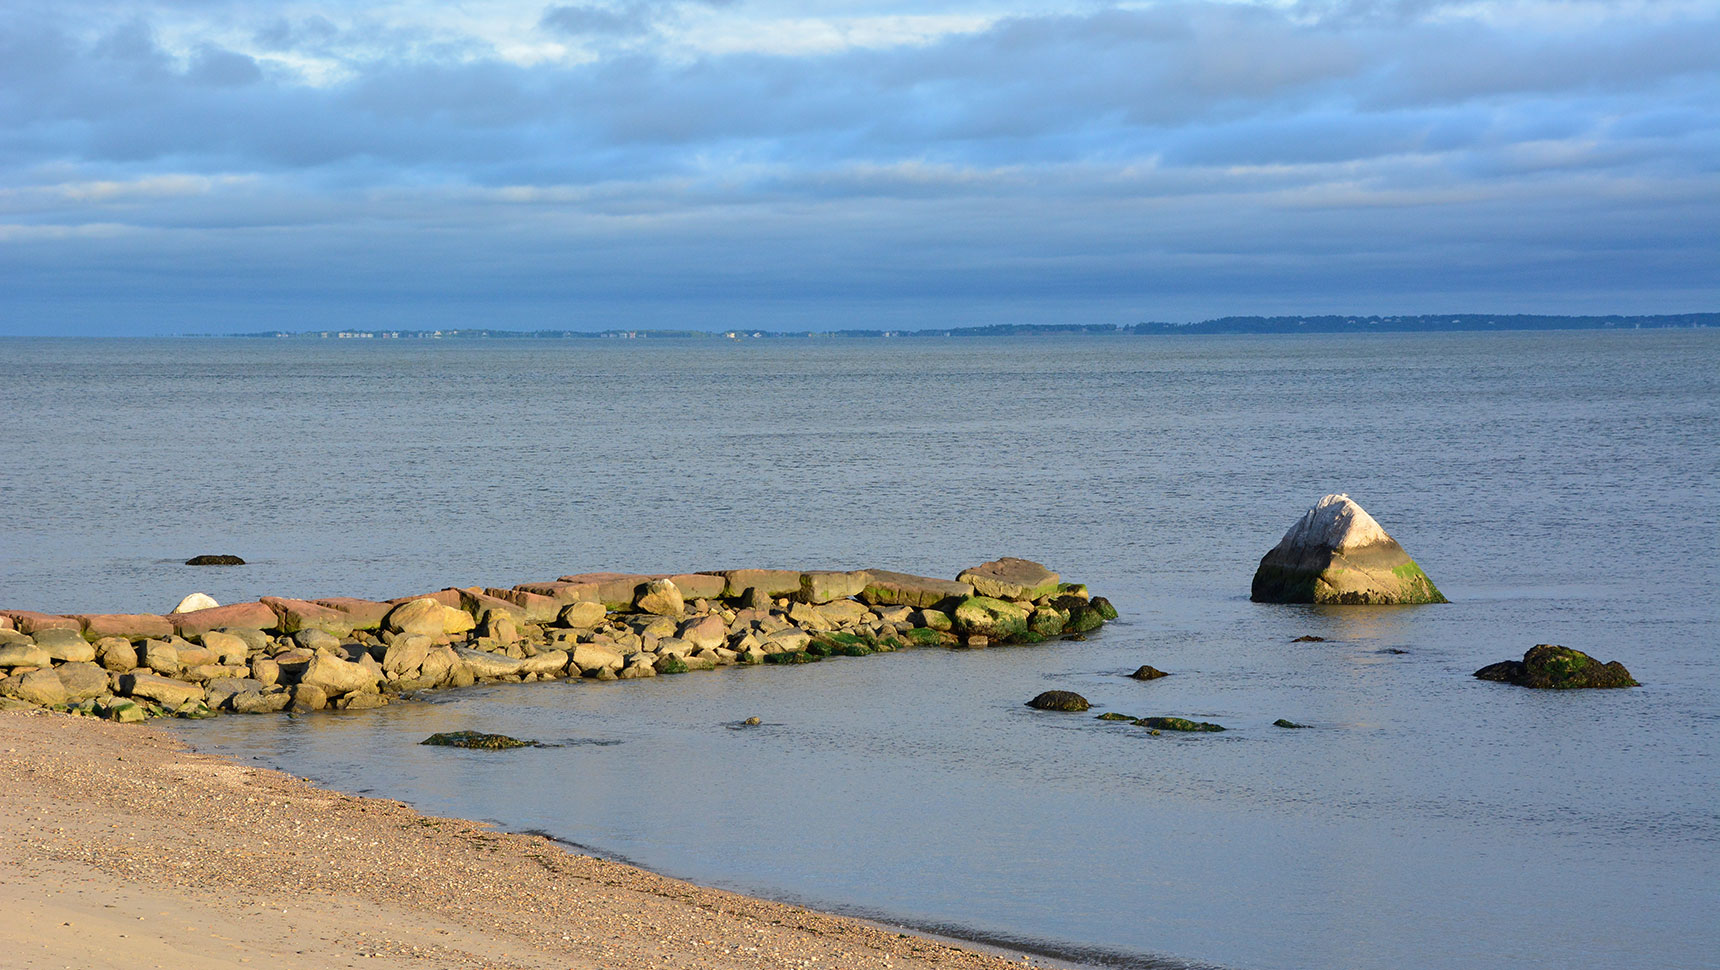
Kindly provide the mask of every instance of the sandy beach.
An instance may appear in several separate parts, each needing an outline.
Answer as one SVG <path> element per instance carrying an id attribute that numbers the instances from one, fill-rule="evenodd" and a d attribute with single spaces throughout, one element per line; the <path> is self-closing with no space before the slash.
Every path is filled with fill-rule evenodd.
<path id="1" fill-rule="evenodd" d="M 41 712 L 0 712 L 0 828 L 0 892 L 8 901 L 8 919 L 0 922 L 0 947 L 13 968 L 170 967 L 186 970 L 253 965 L 291 970 L 328 967 L 549 968 L 999 968 L 1040 961 L 980 952 L 850 919 L 692 885 L 610 861 L 578 855 L 543 837 L 498 832 L 477 822 L 424 816 L 402 803 L 325 791 L 295 777 L 200 754 L 158 729 Z"/>

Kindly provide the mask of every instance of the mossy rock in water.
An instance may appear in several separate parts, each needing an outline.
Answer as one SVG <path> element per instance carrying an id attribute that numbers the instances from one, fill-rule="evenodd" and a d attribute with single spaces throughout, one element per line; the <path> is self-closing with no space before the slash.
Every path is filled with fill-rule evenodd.
<path id="1" fill-rule="evenodd" d="M 1178 717 L 1162 717 L 1149 717 L 1140 719 L 1135 723 L 1151 729 L 1187 732 L 1222 732 L 1226 730 L 1223 726 L 1208 722 L 1200 722 Z"/>
<path id="2" fill-rule="evenodd" d="M 1088 633 L 1103 626 L 1105 620 L 1101 612 L 1090 604 L 1082 603 L 1081 605 L 1070 610 L 1070 618 L 1063 630 L 1064 635 L 1075 635 Z"/>
<path id="3" fill-rule="evenodd" d="M 1034 709 L 1068 712 L 1082 712 L 1090 709 L 1090 703 L 1079 694 L 1067 691 L 1053 690 L 1042 692 L 1026 704 Z"/>
<path id="4" fill-rule="evenodd" d="M 1522 661 L 1506 661 L 1490 665 L 1475 672 L 1477 678 L 1540 689 L 1620 688 L 1640 686 L 1626 668 L 1617 661 L 1603 663 L 1578 650 L 1551 644 L 1540 644 L 1526 652 Z"/>
<path id="5" fill-rule="evenodd" d="M 820 655 L 814 654 L 809 651 L 785 651 L 779 653 L 767 654 L 764 659 L 764 663 L 778 665 L 790 665 L 817 662 L 824 658 Z"/>
<path id="6" fill-rule="evenodd" d="M 189 566 L 230 566 L 245 565 L 246 561 L 235 555 L 212 555 L 206 554 L 192 557 L 184 563 Z"/>
<path id="7" fill-rule="evenodd" d="M 1302 724 L 1281 718 L 1273 721 L 1273 726 L 1288 729 L 1305 729 L 1311 726 Z"/>
<path id="8" fill-rule="evenodd" d="M 671 654 L 665 654 L 654 666 L 659 675 L 681 674 L 688 672 L 690 668 L 688 664 L 678 656 Z"/>
<path id="9" fill-rule="evenodd" d="M 952 638 L 940 631 L 927 627 L 915 627 L 906 631 L 904 635 L 909 642 L 924 646 L 939 645 Z"/>
<path id="10" fill-rule="evenodd" d="M 962 600 L 952 611 L 954 629 L 965 635 L 986 637 L 991 641 L 1006 642 L 1020 639 L 1027 632 L 1029 615 L 1026 609 L 1011 602 L 983 596 L 972 596 Z"/>
<path id="11" fill-rule="evenodd" d="M 1327 642 L 1327 638 L 1314 635 L 1302 635 L 1289 642 L 1296 643 L 1316 643 Z"/>
<path id="12" fill-rule="evenodd" d="M 1135 717 L 1114 712 L 1106 712 L 1096 717 L 1096 719 L 1107 721 L 1124 721 L 1133 722 L 1139 720 Z"/>
<path id="13" fill-rule="evenodd" d="M 459 731 L 434 734 L 420 743 L 424 745 L 443 746 L 485 750 L 498 750 L 530 746 L 534 746 L 536 742 L 518 739 L 503 735 L 469 731 Z"/>
<path id="14" fill-rule="evenodd" d="M 1129 675 L 1131 678 L 1139 680 L 1150 680 L 1157 679 L 1168 676 L 1167 672 L 1158 669 L 1149 665 L 1142 665 L 1135 671 Z"/>
<path id="15" fill-rule="evenodd" d="M 1100 615 L 1101 619 L 1107 622 L 1118 618 L 1119 613 L 1106 597 L 1098 596 L 1091 599 L 1090 606 Z"/>

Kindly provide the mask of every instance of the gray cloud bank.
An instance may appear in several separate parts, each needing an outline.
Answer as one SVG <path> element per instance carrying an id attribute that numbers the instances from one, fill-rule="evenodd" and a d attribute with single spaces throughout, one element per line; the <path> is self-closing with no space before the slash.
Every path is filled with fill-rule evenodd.
<path id="1" fill-rule="evenodd" d="M 992 322 L 1125 322 L 1251 312 L 1676 311 L 1720 306 L 1720 16 L 1712 6 L 1650 2 L 1456 6 L 1427 0 L 1262 6 L 1189 2 L 1018 17 L 920 42 L 796 50 L 704 50 L 686 31 L 750 15 L 745 4 L 557 4 L 533 12 L 530 40 L 564 47 L 564 56 L 523 58 L 472 32 L 325 15 L 255 18 L 248 4 L 11 3 L 0 15 L 0 333 L 108 333 L 356 325 L 619 326 L 963 325 Z"/>

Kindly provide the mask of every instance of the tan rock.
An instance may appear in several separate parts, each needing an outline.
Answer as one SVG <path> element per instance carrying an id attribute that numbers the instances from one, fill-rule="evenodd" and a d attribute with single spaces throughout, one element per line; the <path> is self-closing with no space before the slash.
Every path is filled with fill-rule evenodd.
<path id="1" fill-rule="evenodd" d="M 200 637 L 203 646 L 215 653 L 217 661 L 223 664 L 242 664 L 246 662 L 250 652 L 250 646 L 247 641 L 234 634 L 217 631 L 208 631 Z"/>
<path id="2" fill-rule="evenodd" d="M 136 672 L 119 676 L 121 693 L 132 697 L 153 700 L 171 709 L 176 709 L 189 702 L 203 701 L 206 696 L 204 688 L 200 685 L 187 683 L 154 674 Z"/>
<path id="3" fill-rule="evenodd" d="M 165 640 L 145 640 L 138 650 L 139 665 L 159 674 L 170 676 L 177 673 L 180 668 L 179 652 L 175 645 Z"/>
<path id="4" fill-rule="evenodd" d="M 591 629 L 602 623 L 608 614 L 603 604 L 595 601 L 570 604 L 561 610 L 558 621 L 564 626 L 575 629 Z"/>
<path id="5" fill-rule="evenodd" d="M 394 636 L 393 642 L 385 649 L 381 663 L 385 673 L 397 676 L 403 676 L 420 669 L 434 644 L 432 637 L 415 634 L 403 634 Z"/>
<path id="6" fill-rule="evenodd" d="M 720 617 L 713 615 L 692 619 L 681 625 L 676 636 L 701 648 L 714 648 L 726 644 L 729 632 L 727 626 Z"/>
<path id="7" fill-rule="evenodd" d="M 286 709 L 292 699 L 292 694 L 284 690 L 271 690 L 265 689 L 260 691 L 246 691 L 235 695 L 227 701 L 229 708 L 238 713 L 249 714 L 274 713 Z"/>
<path id="8" fill-rule="evenodd" d="M 871 577 L 865 570 L 855 571 L 809 571 L 801 573 L 798 596 L 804 603 L 821 604 L 858 595 L 866 586 Z"/>
<path id="9" fill-rule="evenodd" d="M 423 597 L 400 604 L 384 619 L 384 628 L 397 634 L 401 633 L 423 635 L 437 639 L 469 632 L 475 628 L 476 623 L 471 614 L 461 609 L 446 606 L 431 597 Z"/>
<path id="10" fill-rule="evenodd" d="M 862 604 L 851 600 L 839 600 L 819 607 L 820 613 L 829 621 L 837 626 L 849 626 L 866 621 L 871 617 L 872 611 Z"/>
<path id="11" fill-rule="evenodd" d="M 1056 593 L 1061 577 L 1038 562 L 1012 557 L 1004 557 L 964 570 L 957 578 L 958 582 L 970 584 L 978 595 L 1003 600 L 1033 600 Z"/>
<path id="12" fill-rule="evenodd" d="M 37 646 L 32 642 L 13 642 L 0 647 L 0 667 L 46 667 L 51 665 L 52 659 L 48 652 Z"/>
<path id="13" fill-rule="evenodd" d="M 798 595 L 801 584 L 801 573 L 797 570 L 742 569 L 719 571 L 710 574 L 725 577 L 723 596 L 732 599 L 740 598 L 750 589 L 757 589 L 762 596 L 774 597 Z"/>
<path id="14" fill-rule="evenodd" d="M 495 678 L 516 675 L 521 672 L 522 661 L 501 655 L 457 646 L 453 648 L 462 666 L 474 676 L 480 678 Z"/>
<path id="15" fill-rule="evenodd" d="M 555 597 L 517 588 L 511 589 L 487 588 L 482 591 L 485 595 L 510 604 L 517 609 L 519 619 L 524 622 L 547 622 L 555 620 L 566 604 Z"/>
<path id="16" fill-rule="evenodd" d="M 308 685 L 322 689 L 328 698 L 356 691 L 368 691 L 376 689 L 379 678 L 376 671 L 362 664 L 349 661 L 328 650 L 319 650 L 311 659 L 300 678 L 300 685 Z"/>
<path id="17" fill-rule="evenodd" d="M 440 645 L 431 648 L 426 654 L 420 668 L 418 680 L 434 685 L 447 682 L 455 669 L 459 664 L 459 659 L 452 646 Z"/>
<path id="18" fill-rule="evenodd" d="M 763 642 L 767 652 L 796 652 L 804 650 L 811 640 L 811 635 L 805 631 L 797 628 L 790 627 L 768 635 Z M 771 651 L 771 647 L 777 648 Z"/>
<path id="19" fill-rule="evenodd" d="M 300 683 L 292 689 L 291 695 L 290 710 L 304 712 L 312 712 L 324 709 L 328 702 L 328 696 L 323 689 L 314 685 Z"/>
<path id="20" fill-rule="evenodd" d="M 677 617 L 685 613 L 685 602 L 682 593 L 672 580 L 665 579 L 655 579 L 647 582 L 640 590 L 634 603 L 635 608 L 641 612 L 664 616 Z"/>
<path id="21" fill-rule="evenodd" d="M 138 665 L 138 651 L 129 639 L 109 636 L 98 641 L 93 645 L 96 651 L 98 663 L 107 670 L 116 673 L 127 673 Z"/>
<path id="22" fill-rule="evenodd" d="M 275 685 L 280 682 L 281 666 L 277 661 L 269 658 L 259 657 L 251 661 L 250 666 L 251 677 L 266 687 Z"/>
<path id="23" fill-rule="evenodd" d="M 69 697 L 67 689 L 55 671 L 50 669 L 40 669 L 19 675 L 15 674 L 0 680 L 0 695 L 15 698 L 37 706 L 46 707 L 68 703 Z"/>
<path id="24" fill-rule="evenodd" d="M 593 644 L 577 644 L 571 656 L 571 661 L 583 674 L 591 675 L 602 669 L 616 670 L 624 666 L 624 660 L 621 654 Z"/>
<path id="25" fill-rule="evenodd" d="M 551 650 L 539 653 L 522 661 L 520 668 L 520 673 L 542 676 L 560 676 L 565 673 L 571 658 L 566 650 Z"/>

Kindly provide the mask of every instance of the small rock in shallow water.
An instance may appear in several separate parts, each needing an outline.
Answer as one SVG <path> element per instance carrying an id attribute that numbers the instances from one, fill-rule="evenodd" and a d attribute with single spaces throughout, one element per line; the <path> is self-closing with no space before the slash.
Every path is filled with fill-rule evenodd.
<path id="1" fill-rule="evenodd" d="M 1035 709 L 1070 712 L 1087 711 L 1090 707 L 1089 702 L 1082 696 L 1073 692 L 1057 690 L 1042 692 L 1027 704 Z"/>
<path id="2" fill-rule="evenodd" d="M 1327 642 L 1326 638 L 1314 635 L 1304 635 L 1293 639 L 1291 643 L 1312 643 Z"/>
<path id="3" fill-rule="evenodd" d="M 237 556 L 229 555 L 210 555 L 206 554 L 192 557 L 184 563 L 189 566 L 227 566 L 246 565 L 245 560 Z"/>
<path id="4" fill-rule="evenodd" d="M 1526 652 L 1522 661 L 1505 661 L 1489 665 L 1475 672 L 1474 676 L 1481 679 L 1516 684 L 1520 686 L 1543 689 L 1616 688 L 1640 686 L 1625 667 L 1616 661 L 1603 664 L 1583 652 L 1557 645 L 1540 644 Z"/>
<path id="5" fill-rule="evenodd" d="M 1114 712 L 1108 712 L 1097 716 L 1096 719 L 1108 721 L 1126 721 L 1133 722 L 1139 719 L 1135 717 Z"/>
<path id="6" fill-rule="evenodd" d="M 1140 719 L 1137 723 L 1144 727 L 1157 730 L 1167 730 L 1185 732 L 1221 732 L 1227 730 L 1220 725 L 1208 722 L 1199 722 L 1177 717 L 1149 717 Z"/>
<path id="7" fill-rule="evenodd" d="M 1128 676 L 1138 680 L 1149 680 L 1156 679 L 1168 676 L 1168 673 L 1158 669 L 1149 665 L 1143 665 Z"/>
<path id="8" fill-rule="evenodd" d="M 744 724 L 750 726 L 757 726 L 762 723 L 761 719 L 756 716 L 745 719 Z"/>
<path id="9" fill-rule="evenodd" d="M 469 731 L 458 731 L 434 734 L 419 743 L 423 745 L 446 746 L 486 750 L 495 750 L 534 746 L 537 742 L 518 739 L 503 735 Z"/>
<path id="10" fill-rule="evenodd" d="M 1303 729 L 1311 726 L 1302 724 L 1281 718 L 1273 722 L 1273 726 L 1288 729 Z"/>

